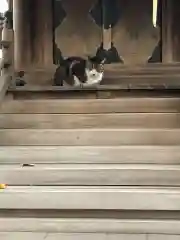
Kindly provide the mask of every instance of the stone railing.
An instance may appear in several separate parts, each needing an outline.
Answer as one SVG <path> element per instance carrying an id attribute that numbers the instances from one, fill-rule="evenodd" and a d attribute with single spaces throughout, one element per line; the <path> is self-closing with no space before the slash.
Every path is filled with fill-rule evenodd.
<path id="1" fill-rule="evenodd" d="M 12 71 L 13 59 L 13 34 L 12 17 L 12 13 L 9 11 L 7 11 L 4 15 L 3 27 L 2 32 L 1 47 L 2 45 L 2 57 L 0 66 L 2 73 L 2 74 L 8 72 Z"/>
<path id="2" fill-rule="evenodd" d="M 3 99 L 10 84 L 13 78 L 14 73 L 13 62 L 13 30 L 12 17 L 12 13 L 11 11 L 7 11 L 4 15 L 4 16 L 1 15 L 0 19 L 1 37 L 1 41 L 2 57 L 0 63 L 1 78 L 0 81 L 0 101 Z"/>

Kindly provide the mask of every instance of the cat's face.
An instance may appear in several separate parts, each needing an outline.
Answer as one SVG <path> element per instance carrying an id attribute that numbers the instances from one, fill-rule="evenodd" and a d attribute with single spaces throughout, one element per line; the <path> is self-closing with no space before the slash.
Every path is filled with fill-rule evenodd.
<path id="1" fill-rule="evenodd" d="M 86 62 L 86 69 L 90 70 L 88 71 L 92 71 L 96 72 L 95 71 L 100 73 L 104 71 L 104 65 L 105 59 L 101 60 L 97 57 L 96 56 L 94 57 L 88 57 L 88 58 Z"/>
<path id="2" fill-rule="evenodd" d="M 104 71 L 104 64 L 105 60 L 100 60 L 96 57 L 92 57 L 92 58 L 89 57 L 86 63 L 86 68 L 85 70 L 87 78 L 87 82 L 90 84 L 94 84 L 100 82 L 102 80 Z"/>

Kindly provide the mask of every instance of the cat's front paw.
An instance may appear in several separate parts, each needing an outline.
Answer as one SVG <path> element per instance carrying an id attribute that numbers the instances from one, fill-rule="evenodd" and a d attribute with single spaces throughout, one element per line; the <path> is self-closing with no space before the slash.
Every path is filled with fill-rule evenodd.
<path id="1" fill-rule="evenodd" d="M 84 87 L 83 83 L 80 83 L 80 88 L 83 88 Z"/>

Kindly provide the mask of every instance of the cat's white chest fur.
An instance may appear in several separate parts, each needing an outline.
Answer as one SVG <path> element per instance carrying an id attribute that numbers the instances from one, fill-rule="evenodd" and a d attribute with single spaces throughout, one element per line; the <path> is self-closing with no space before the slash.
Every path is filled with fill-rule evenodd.
<path id="1" fill-rule="evenodd" d="M 73 76 L 74 80 L 74 86 L 82 86 L 80 85 L 87 86 L 96 85 L 100 83 L 102 81 L 103 77 L 103 72 L 98 72 L 97 70 L 93 69 L 91 70 L 87 69 L 85 70 L 86 74 L 87 80 L 86 82 L 82 84 L 78 78 L 78 76 L 77 78 L 74 74 Z"/>
<path id="2" fill-rule="evenodd" d="M 95 69 L 89 70 L 90 69 L 85 69 L 86 74 L 87 78 L 87 79 L 86 83 L 82 84 L 85 86 L 94 85 L 98 84 L 102 81 L 103 77 L 103 72 L 99 72 Z"/>

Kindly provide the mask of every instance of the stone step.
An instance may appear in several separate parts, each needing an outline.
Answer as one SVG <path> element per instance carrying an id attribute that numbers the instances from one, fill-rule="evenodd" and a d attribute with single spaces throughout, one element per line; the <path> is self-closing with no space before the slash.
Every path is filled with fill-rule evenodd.
<path id="1" fill-rule="evenodd" d="M 19 113 L 28 114 L 35 113 L 33 114 L 41 113 L 48 114 L 46 113 L 53 114 L 67 114 L 71 114 L 75 113 L 79 114 L 92 113 L 90 114 L 99 113 L 99 114 L 106 113 L 130 113 L 143 112 L 141 113 L 148 112 L 154 112 L 158 113 L 163 112 L 163 113 L 170 112 L 175 113 L 180 111 L 180 98 L 160 97 L 144 97 L 146 98 L 138 97 L 132 97 L 128 98 L 122 97 L 123 98 L 113 99 L 66 99 L 54 100 L 50 99 L 46 100 L 6 100 L 1 104 L 0 109 L 0 113 Z"/>
<path id="2" fill-rule="evenodd" d="M 146 240 L 147 236 L 151 239 L 150 234 L 149 235 L 137 234 L 122 234 L 108 233 L 110 234 L 102 233 L 46 233 L 44 228 L 44 231 L 39 233 L 35 232 L 7 232 L 1 233 L 0 231 L 0 236 L 1 240 L 12 240 L 16 239 L 25 240 L 29 240 L 33 239 L 38 240 L 45 240 L 43 239 L 50 240 L 60 240 L 58 239 L 67 240 L 82 240 L 86 239 L 87 240 L 91 240 L 92 238 L 95 240 L 112 240 L 116 239 L 123 240 Z M 173 236 L 169 235 L 172 237 L 172 240 L 176 240 L 176 238 L 172 235 Z M 152 240 L 156 240 L 153 236 Z"/>
<path id="3" fill-rule="evenodd" d="M 12 240 L 16 239 L 25 240 L 29 240 L 33 239 L 38 240 L 45 240 L 43 239 L 50 240 L 60 240 L 58 239 L 67 240 L 82 240 L 86 239 L 87 240 L 91 240 L 92 238 L 95 240 L 145 240 L 147 239 L 152 240 L 177 240 L 179 239 L 179 235 L 169 234 L 170 235 L 164 234 L 137 234 L 125 233 L 127 234 L 121 233 L 123 234 L 109 233 L 107 235 L 106 231 L 103 233 L 46 233 L 45 230 L 42 232 L 5 232 L 1 233 L 0 231 L 0 236 L 1 240 Z"/>
<path id="4" fill-rule="evenodd" d="M 149 78 L 145 80 L 144 77 L 139 78 L 138 76 L 136 80 L 135 80 L 129 77 L 116 78 L 108 79 L 104 79 L 101 85 L 94 86 L 88 85 L 84 86 L 83 88 L 71 86 L 54 86 L 51 84 L 42 85 L 38 84 L 28 84 L 24 86 L 13 86 L 13 85 L 9 87 L 8 92 L 12 93 L 17 92 L 23 93 L 24 92 L 57 92 L 70 92 L 72 93 L 74 91 L 78 92 L 97 91 L 106 91 L 137 90 L 150 90 L 148 91 L 157 90 L 167 90 L 180 89 L 180 85 L 179 80 L 180 76 L 171 79 L 170 77 L 166 76 L 166 78 L 160 78 L 162 77 L 154 78 Z"/>
<path id="5" fill-rule="evenodd" d="M 177 72 L 180 68 L 180 63 L 176 62 L 177 63 L 173 62 L 175 63 L 155 63 L 141 64 L 137 64 L 133 66 L 132 65 L 124 64 L 117 63 L 105 64 L 105 70 L 108 71 L 116 71 L 114 70 L 123 71 L 149 71 L 147 70 L 156 71 L 161 71 L 168 70 L 166 71 L 177 70 Z M 52 68 L 47 71 L 49 71 L 51 70 L 52 72 Z"/>
<path id="6" fill-rule="evenodd" d="M 34 186 L 79 186 L 77 185 L 86 186 L 180 186 L 180 167 L 171 165 L 164 165 L 130 164 L 52 164 L 36 164 L 31 166 L 13 165 L 1 165 L 0 170 L 0 182 L 5 183 L 9 186 L 27 186 L 31 185 Z"/>
<path id="7" fill-rule="evenodd" d="M 134 78 L 140 83 L 144 82 L 148 83 L 148 79 L 151 78 L 151 82 L 156 81 L 154 82 L 159 81 L 159 77 L 167 80 L 171 82 L 172 84 L 172 77 L 174 82 L 178 82 L 179 74 L 180 74 L 179 67 L 180 65 L 176 63 L 177 64 L 164 64 L 160 63 L 162 64 L 153 64 L 134 66 L 136 67 L 125 65 L 119 64 L 115 64 L 105 65 L 105 81 L 107 84 L 111 84 L 111 79 L 120 78 L 121 80 L 116 82 L 121 82 L 127 83 L 129 78 L 133 79 Z M 52 68 L 46 69 L 26 69 L 25 72 L 25 81 L 30 84 L 35 84 L 45 85 L 49 84 L 52 85 L 53 81 L 52 81 L 56 69 L 56 65 Z M 140 79 L 136 79 L 136 77 L 141 78 L 141 75 L 144 79 L 142 82 Z M 126 78 L 126 80 L 122 79 Z M 171 81 L 169 80 L 167 79 L 171 79 Z M 166 76 L 169 75 L 168 77 Z"/>
<path id="8" fill-rule="evenodd" d="M 154 238 L 151 240 L 156 240 L 164 234 L 164 240 L 169 239 L 174 240 L 178 239 L 176 234 L 180 234 L 180 220 L 158 220 L 154 219 L 148 220 L 139 219 L 135 220 L 131 219 L 107 219 L 75 218 L 70 219 L 66 218 L 29 218 L 15 217 L 11 218 L 0 218 L 0 230 L 1 234 L 6 232 L 5 236 L 11 233 L 11 234 L 15 236 L 17 235 L 19 240 L 21 235 L 25 238 L 21 239 L 27 239 L 26 237 L 31 233 L 31 240 L 34 235 L 40 237 L 39 232 L 43 237 L 45 236 L 44 232 L 50 236 L 57 234 L 60 239 L 67 240 L 71 239 L 73 233 L 74 237 L 78 236 L 78 238 L 82 235 L 85 240 L 89 235 L 93 237 L 97 235 L 99 237 L 103 235 L 106 236 L 103 240 L 112 235 L 116 236 L 116 238 L 121 240 L 121 233 L 122 235 L 122 239 L 126 240 L 126 236 L 131 237 L 130 240 L 134 240 L 136 236 L 140 239 L 142 239 L 138 237 L 146 236 L 143 240 L 147 239 L 146 234 L 153 234 Z M 62 238 L 63 234 L 67 234 L 66 238 Z M 40 238 L 33 238 L 36 239 L 42 239 Z M 17 239 L 15 238 L 9 238 L 12 239 Z M 57 239 L 55 238 L 49 238 L 52 239 Z M 170 238 L 165 238 L 168 236 Z M 3 238 L 0 239 L 4 240 Z"/>
<path id="9" fill-rule="evenodd" d="M 159 73 L 153 72 L 155 73 L 150 73 L 150 71 L 146 73 L 136 74 L 133 72 L 127 72 L 125 73 L 118 71 L 111 72 L 113 71 L 109 72 L 105 72 L 103 80 L 101 82 L 102 85 L 106 85 L 117 84 L 115 85 L 122 84 L 143 84 L 152 84 L 156 85 L 160 84 L 171 85 L 171 84 L 175 85 L 179 85 L 180 71 L 177 72 L 179 73 L 171 72 L 163 72 Z"/>
<path id="10" fill-rule="evenodd" d="M 128 164 L 151 164 L 180 165 L 180 146 L 0 146 L 0 163 L 4 165 L 5 164 L 46 164 L 65 164 Z"/>
<path id="11" fill-rule="evenodd" d="M 112 113 L 110 114 L 0 114 L 0 128 L 5 129 L 40 129 L 72 129 L 85 128 L 89 129 L 96 128 L 113 128 L 111 129 L 120 128 L 180 128 L 180 113 L 122 113 L 116 114 Z"/>
<path id="12" fill-rule="evenodd" d="M 103 80 L 101 82 L 103 85 L 127 83 L 146 84 L 150 83 L 153 84 L 179 84 L 180 72 L 178 69 L 177 71 L 173 69 L 169 70 L 165 70 L 159 71 L 155 70 L 153 71 L 149 69 L 150 70 L 142 71 L 138 71 L 140 72 L 129 70 L 131 71 L 124 71 L 120 70 L 114 71 L 105 71 Z M 54 72 L 52 73 L 43 72 L 45 73 L 39 73 L 35 72 L 37 73 L 26 74 L 24 78 L 24 79 L 28 85 L 37 85 L 37 84 L 42 86 L 51 85 L 51 87 L 54 83 L 53 80 L 54 76 Z"/>
<path id="13" fill-rule="evenodd" d="M 54 145 L 63 146 L 101 146 L 138 145 L 176 145 L 180 145 L 180 129 L 61 129 L 22 129 L 0 129 L 0 145 L 7 146 L 25 145 L 54 146 Z"/>
<path id="14" fill-rule="evenodd" d="M 65 186 L 58 187 L 52 186 L 51 187 L 45 186 L 13 187 L 9 186 L 5 189 L 1 190 L 0 204 L 1 210 L 14 209 L 24 209 L 43 210 L 47 209 L 66 210 L 70 209 L 73 210 L 77 210 L 81 209 L 86 210 L 137 210 L 178 211 L 180 210 L 180 187 L 108 187 L 99 186 L 95 187 Z"/>
<path id="15" fill-rule="evenodd" d="M 20 100 L 39 99 L 84 99 L 107 99 L 127 97 L 176 97 L 180 97 L 180 91 L 179 77 L 178 80 L 174 85 L 172 81 L 168 84 L 165 82 L 158 83 L 154 83 L 151 81 L 147 83 L 140 84 L 133 81 L 127 82 L 125 79 L 125 83 L 113 84 L 111 81 L 110 84 L 104 85 L 100 85 L 95 87 L 89 86 L 83 88 L 75 87 L 61 87 L 49 85 L 30 85 L 28 84 L 23 87 L 12 87 L 8 89 L 8 94 L 12 96 L 15 100 L 22 99 Z"/>

